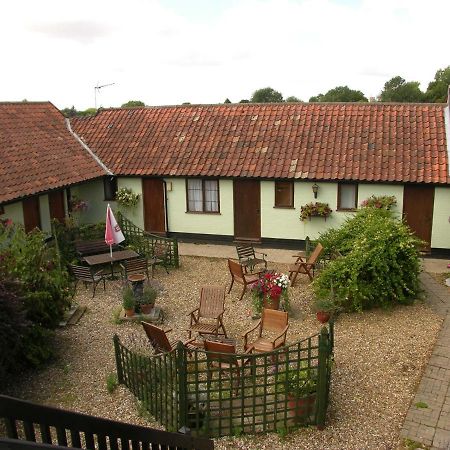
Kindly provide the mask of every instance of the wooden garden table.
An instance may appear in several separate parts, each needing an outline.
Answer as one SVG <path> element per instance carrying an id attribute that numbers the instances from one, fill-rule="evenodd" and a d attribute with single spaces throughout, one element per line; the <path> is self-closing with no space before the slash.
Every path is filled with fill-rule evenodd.
<path id="1" fill-rule="evenodd" d="M 112 257 L 110 252 L 101 254 L 88 256 L 84 257 L 84 261 L 90 266 L 105 265 L 109 263 L 111 266 L 111 275 L 114 276 L 113 269 L 113 265 L 114 263 L 138 257 L 139 255 L 138 253 L 132 250 L 121 250 L 112 252 Z"/>

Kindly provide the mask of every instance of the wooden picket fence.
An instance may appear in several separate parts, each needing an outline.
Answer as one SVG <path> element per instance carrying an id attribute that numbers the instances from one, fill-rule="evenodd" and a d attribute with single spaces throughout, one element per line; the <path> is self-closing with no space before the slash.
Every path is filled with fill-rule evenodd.
<path id="1" fill-rule="evenodd" d="M 333 323 L 315 335 L 269 353 L 226 355 L 229 363 L 218 367 L 213 363 L 218 355 L 199 349 L 190 352 L 180 343 L 172 352 L 151 356 L 138 355 L 124 346 L 116 335 L 114 339 L 118 380 L 129 388 L 161 425 L 170 431 L 188 427 L 194 435 L 212 437 L 274 431 L 285 431 L 298 426 L 316 425 L 320 428 L 324 427 L 329 395 L 333 346 Z M 298 401 L 293 401 L 287 393 L 290 389 L 289 379 L 293 373 L 300 378 Z"/>

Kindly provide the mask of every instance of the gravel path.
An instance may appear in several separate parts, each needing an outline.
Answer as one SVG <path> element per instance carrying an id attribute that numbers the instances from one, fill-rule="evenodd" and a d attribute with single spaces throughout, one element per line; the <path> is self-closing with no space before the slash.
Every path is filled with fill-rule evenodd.
<path id="1" fill-rule="evenodd" d="M 389 311 L 376 310 L 360 314 L 341 314 L 336 323 L 335 332 L 335 363 L 333 367 L 331 397 L 327 426 L 324 431 L 318 431 L 314 427 L 297 430 L 283 440 L 276 434 L 217 439 L 216 449 L 392 449 L 397 447 L 399 431 L 423 369 L 429 356 L 441 324 L 441 319 L 424 304 L 419 302 L 412 306 L 395 308 Z M 56 362 L 39 372 L 26 374 L 1 390 L 7 394 L 39 402 L 118 420 L 158 427 L 148 416 L 140 416 L 136 401 L 126 388 L 119 386 L 112 395 L 106 391 L 106 376 L 115 371 L 112 337 L 116 332 L 126 344 L 148 348 L 142 328 L 135 324 L 115 324 L 113 311 L 120 308 L 119 282 L 109 282 L 105 294 L 100 287 L 95 299 L 91 299 L 91 290 L 80 286 L 76 298 L 76 302 L 89 308 L 77 325 L 58 330 L 55 345 L 58 356 Z M 198 305 L 200 287 L 205 284 L 228 284 L 229 278 L 225 259 L 182 256 L 182 267 L 167 274 L 161 269 L 157 269 L 155 278 L 165 287 L 157 302 L 165 311 L 165 325 L 173 328 L 173 336 L 186 339 L 187 314 Z M 287 341 L 293 341 L 319 331 L 319 324 L 310 310 L 311 290 L 306 277 L 302 277 L 301 283 L 290 289 L 292 310 Z M 240 284 L 226 298 L 225 325 L 229 334 L 237 338 L 253 324 L 250 294 L 245 294 L 243 301 L 239 302 Z M 286 271 L 287 265 L 271 263 L 268 267 Z"/>

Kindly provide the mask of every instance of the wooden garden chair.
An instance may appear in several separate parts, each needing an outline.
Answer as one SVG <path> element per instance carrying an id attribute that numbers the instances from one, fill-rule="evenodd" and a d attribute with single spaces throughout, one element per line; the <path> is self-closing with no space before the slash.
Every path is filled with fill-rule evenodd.
<path id="1" fill-rule="evenodd" d="M 291 286 L 294 286 L 298 274 L 302 273 L 307 275 L 312 282 L 314 275 L 314 271 L 317 261 L 323 250 L 322 244 L 318 243 L 314 250 L 306 261 L 302 256 L 298 255 L 292 255 L 297 258 L 296 262 L 294 264 L 289 266 L 289 278 L 291 282 Z"/>
<path id="2" fill-rule="evenodd" d="M 91 283 L 93 286 L 93 297 L 95 297 L 96 288 L 98 284 L 102 281 L 103 282 L 104 290 L 106 289 L 105 283 L 105 279 L 104 274 L 102 269 L 94 273 L 90 267 L 75 265 L 69 265 L 69 269 L 75 278 L 75 289 L 76 289 L 78 282 L 82 281 L 86 288 L 88 283 Z"/>
<path id="3" fill-rule="evenodd" d="M 169 258 L 169 249 L 170 251 L 169 245 L 161 242 L 155 242 L 152 249 L 152 256 L 149 261 L 152 268 L 152 278 L 154 273 L 154 267 L 159 264 L 165 268 L 167 274 L 169 274 L 168 268 Z"/>
<path id="4" fill-rule="evenodd" d="M 228 295 L 230 293 L 234 283 L 235 282 L 243 285 L 243 289 L 239 299 L 241 301 L 246 291 L 248 286 L 258 281 L 262 272 L 252 273 L 251 274 L 245 273 L 243 266 L 239 262 L 228 259 L 228 265 L 231 277 L 231 283 L 228 291 Z"/>
<path id="5" fill-rule="evenodd" d="M 201 290 L 199 307 L 194 310 L 190 313 L 190 319 L 189 338 L 191 338 L 192 332 L 196 332 L 200 334 L 211 334 L 216 336 L 220 334 L 226 336 L 226 331 L 223 324 L 223 319 L 225 295 L 224 288 L 220 286 L 204 286 Z"/>
<path id="6" fill-rule="evenodd" d="M 179 340 L 169 340 L 167 334 L 173 330 L 171 329 L 167 329 L 165 330 L 153 324 L 146 322 L 142 321 L 141 323 L 152 347 L 153 347 L 155 354 L 161 354 L 159 353 L 169 352 L 175 349 Z M 195 348 L 191 343 L 196 339 L 190 339 L 182 343 L 189 349 Z"/>
<path id="7" fill-rule="evenodd" d="M 149 272 L 148 268 L 149 264 L 148 260 L 145 258 L 133 258 L 135 259 L 126 260 L 119 266 L 121 267 L 124 280 L 127 281 L 129 275 L 134 274 L 145 274 L 148 280 L 149 278 Z M 153 276 L 153 269 L 152 271 L 152 278 Z"/>
<path id="8" fill-rule="evenodd" d="M 284 345 L 285 345 L 286 337 L 289 326 L 288 319 L 288 313 L 283 311 L 273 310 L 264 308 L 262 312 L 262 317 L 254 327 L 249 330 L 243 335 L 244 341 L 244 351 L 248 350 L 254 352 L 270 352 Z M 255 331 L 256 333 L 256 338 L 252 341 L 249 340 Z M 269 332 L 271 336 L 268 335 Z"/>
<path id="9" fill-rule="evenodd" d="M 235 388 L 237 393 L 240 382 L 242 368 L 250 361 L 247 359 L 237 358 L 235 345 L 233 344 L 204 340 L 204 348 L 206 353 L 208 373 L 207 371 L 208 383 L 210 383 L 213 374 L 218 368 L 219 378 L 223 374 L 228 375 L 230 378 L 235 380 Z M 250 354 L 250 351 L 245 352 Z"/>
<path id="10" fill-rule="evenodd" d="M 244 268 L 245 274 L 249 268 L 250 272 L 254 272 L 256 266 L 263 264 L 265 269 L 267 269 L 267 263 L 266 258 L 267 254 L 260 252 L 255 252 L 254 247 L 248 244 L 236 244 L 236 249 L 238 257 L 240 263 Z M 262 258 L 256 258 L 256 254 L 262 255 Z"/>

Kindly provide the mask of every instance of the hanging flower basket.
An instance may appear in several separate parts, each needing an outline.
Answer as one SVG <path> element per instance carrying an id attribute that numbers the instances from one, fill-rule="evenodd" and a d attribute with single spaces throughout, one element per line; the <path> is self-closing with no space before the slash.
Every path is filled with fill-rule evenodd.
<path id="1" fill-rule="evenodd" d="M 70 203 L 71 211 L 74 212 L 82 212 L 87 210 L 88 208 L 88 202 L 79 198 L 75 196 L 72 196 Z"/>
<path id="2" fill-rule="evenodd" d="M 135 207 L 139 201 L 140 195 L 141 194 L 135 193 L 130 189 L 128 188 L 122 188 L 117 191 L 116 198 L 116 200 L 120 206 L 127 207 Z"/>
<path id="3" fill-rule="evenodd" d="M 300 221 L 306 221 L 307 219 L 311 219 L 311 217 L 323 217 L 326 219 L 330 214 L 331 216 L 332 211 L 328 204 L 320 202 L 313 203 L 309 203 L 305 205 L 301 206 Z"/>

